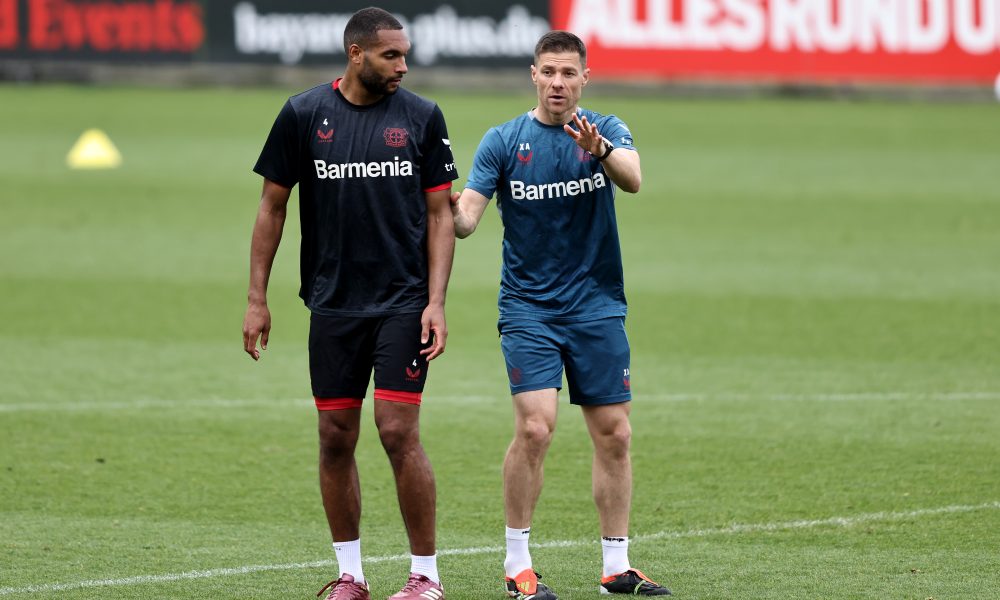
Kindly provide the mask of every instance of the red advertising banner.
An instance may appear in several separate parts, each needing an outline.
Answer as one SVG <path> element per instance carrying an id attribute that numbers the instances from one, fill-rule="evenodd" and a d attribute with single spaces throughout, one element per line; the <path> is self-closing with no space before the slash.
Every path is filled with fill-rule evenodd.
<path id="1" fill-rule="evenodd" d="M 588 63 L 594 74 L 606 77 L 733 79 L 834 82 L 992 83 L 1000 73 L 1000 0 L 551 0 L 553 28 L 570 30 L 580 36 L 588 46 Z"/>
<path id="2" fill-rule="evenodd" d="M 201 46 L 206 36 L 201 5 L 193 1 L 177 0 L 131 0 L 87 2 L 79 0 L 0 0 L 0 51 L 11 50 L 27 55 L 78 53 L 85 57 L 129 53 L 168 54 L 191 54 Z"/>

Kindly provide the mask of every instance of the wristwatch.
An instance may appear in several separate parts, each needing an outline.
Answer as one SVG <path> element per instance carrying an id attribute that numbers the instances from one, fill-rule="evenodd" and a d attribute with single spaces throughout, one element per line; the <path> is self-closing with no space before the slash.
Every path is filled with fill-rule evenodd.
<path id="1" fill-rule="evenodd" d="M 601 140 L 604 146 L 605 150 L 603 154 L 595 158 L 599 162 L 603 162 L 610 154 L 615 148 L 615 146 L 605 138 L 602 137 Z"/>

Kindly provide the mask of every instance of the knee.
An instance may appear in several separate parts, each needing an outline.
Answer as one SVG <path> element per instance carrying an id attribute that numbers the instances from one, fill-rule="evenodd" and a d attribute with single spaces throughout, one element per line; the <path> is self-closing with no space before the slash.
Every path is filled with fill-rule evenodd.
<path id="1" fill-rule="evenodd" d="M 625 459 L 629 453 L 632 433 L 630 425 L 628 421 L 624 421 L 606 430 L 601 431 L 595 440 L 595 445 L 605 456 L 617 460 Z"/>
<path id="2" fill-rule="evenodd" d="M 358 440 L 358 428 L 340 423 L 333 418 L 321 416 L 319 423 L 319 440 L 321 459 L 325 462 L 332 462 L 347 456 L 352 456 Z"/>
<path id="3" fill-rule="evenodd" d="M 541 454 L 545 452 L 550 445 L 554 432 L 554 424 L 549 423 L 541 419 L 531 419 L 519 424 L 517 431 L 517 436 L 519 440 L 528 452 L 532 454 Z"/>
<path id="4" fill-rule="evenodd" d="M 419 445 L 419 435 L 417 429 L 413 424 L 398 420 L 389 420 L 378 424 L 378 430 L 381 443 L 386 452 L 391 458 L 404 455 Z"/>

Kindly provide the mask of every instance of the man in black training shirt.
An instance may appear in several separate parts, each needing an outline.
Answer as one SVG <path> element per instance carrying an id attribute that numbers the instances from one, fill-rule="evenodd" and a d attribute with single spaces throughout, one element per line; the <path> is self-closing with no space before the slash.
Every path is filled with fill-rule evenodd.
<path id="1" fill-rule="evenodd" d="M 320 592 L 330 589 L 327 600 L 367 600 L 370 596 L 361 566 L 359 530 L 360 490 L 354 454 L 359 432 L 361 406 L 374 367 L 374 415 L 380 438 L 394 471 L 398 497 L 412 552 L 411 574 L 404 588 L 391 599 L 442 600 L 444 596 L 437 570 L 435 543 L 435 484 L 432 469 L 419 440 L 419 407 L 429 362 L 444 351 L 447 334 L 444 306 L 454 249 L 454 229 L 449 200 L 452 182 L 457 176 L 444 119 L 437 105 L 400 87 L 410 43 L 398 20 L 384 10 L 369 7 L 354 14 L 343 33 L 348 64 L 343 77 L 290 98 L 281 109 L 253 171 L 265 177 L 261 202 L 253 232 L 248 306 L 243 329 L 245 349 L 256 361 L 267 343 L 271 320 L 266 300 L 267 283 L 283 228 L 291 187 L 299 186 L 301 233 L 301 296 L 311 312 L 309 354 L 311 382 L 319 417 L 321 493 L 341 574 Z"/>

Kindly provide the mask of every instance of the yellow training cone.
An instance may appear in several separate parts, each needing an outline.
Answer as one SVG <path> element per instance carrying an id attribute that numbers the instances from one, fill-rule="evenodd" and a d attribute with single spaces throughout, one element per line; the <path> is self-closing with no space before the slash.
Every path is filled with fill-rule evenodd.
<path id="1" fill-rule="evenodd" d="M 73 169 L 98 169 L 115 168 L 121 165 L 122 156 L 113 143 L 105 133 L 98 129 L 90 129 L 85 131 L 74 145 L 67 156 L 67 165 Z"/>

